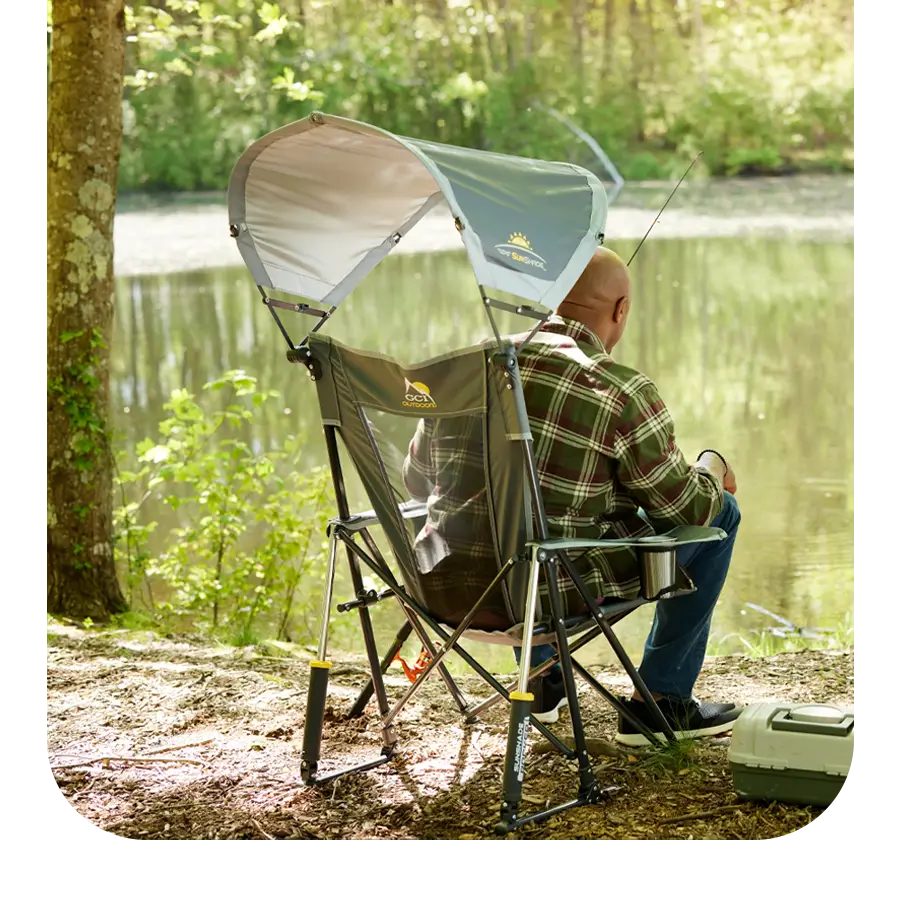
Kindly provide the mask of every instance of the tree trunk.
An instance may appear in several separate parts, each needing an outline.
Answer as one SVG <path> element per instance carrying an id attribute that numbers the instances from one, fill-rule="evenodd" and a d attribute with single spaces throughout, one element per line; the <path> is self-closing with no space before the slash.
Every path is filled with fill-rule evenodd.
<path id="1" fill-rule="evenodd" d="M 112 457 L 108 434 L 109 396 L 108 348 L 112 332 L 114 298 L 112 241 L 119 153 L 122 135 L 122 93 L 125 41 L 124 0 L 54 0 L 48 115 L 48 612 L 102 621 L 127 607 L 116 576 L 112 545 Z"/>
<path id="2" fill-rule="evenodd" d="M 612 70 L 614 51 L 615 19 L 615 0 L 605 0 L 604 13 L 604 33 L 602 67 L 601 73 L 604 89 L 608 83 Z"/>
<path id="3" fill-rule="evenodd" d="M 486 72 L 495 73 L 498 71 L 498 55 L 496 50 L 492 33 L 489 28 L 485 27 L 481 30 L 482 37 L 484 44 L 487 61 L 486 66 Z M 480 8 L 484 18 L 491 14 L 491 10 L 485 0 L 480 0 Z"/>
<path id="4" fill-rule="evenodd" d="M 690 36 L 692 30 L 690 21 L 683 20 L 678 4 L 678 0 L 668 0 L 668 4 L 671 18 L 674 23 L 679 34 L 682 38 L 686 38 Z"/>
<path id="5" fill-rule="evenodd" d="M 583 102 L 585 91 L 585 65 L 584 50 L 585 0 L 574 0 L 572 11 L 572 26 L 574 42 L 574 49 L 576 76 L 578 83 L 578 95 L 579 107 Z"/>
<path id="6" fill-rule="evenodd" d="M 643 143 L 645 137 L 644 122 L 644 104 L 641 92 L 642 58 L 641 38 L 643 31 L 637 0 L 629 0 L 629 36 L 631 47 L 630 72 L 630 87 L 635 110 L 634 135 L 634 141 L 638 144 Z"/>
<path id="7" fill-rule="evenodd" d="M 506 48 L 506 65 L 508 73 L 513 73 L 517 67 L 516 26 L 513 20 L 512 10 L 515 6 L 508 0 L 500 0 L 499 9 L 499 18 L 504 35 Z"/>
<path id="8" fill-rule="evenodd" d="M 707 85 L 707 71 L 703 21 L 700 0 L 694 0 L 693 8 L 697 58 L 699 65 L 701 86 L 705 89 Z"/>

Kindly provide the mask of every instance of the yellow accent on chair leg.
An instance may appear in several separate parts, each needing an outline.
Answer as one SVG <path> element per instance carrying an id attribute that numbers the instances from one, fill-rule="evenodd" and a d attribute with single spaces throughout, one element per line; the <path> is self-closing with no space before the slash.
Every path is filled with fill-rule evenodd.
<path id="1" fill-rule="evenodd" d="M 512 700 L 529 701 L 533 701 L 534 697 L 532 693 L 527 692 L 511 691 L 508 697 Z"/>
<path id="2" fill-rule="evenodd" d="M 314 668 L 323 668 L 328 669 L 332 667 L 333 663 L 331 661 L 315 660 L 310 661 L 310 666 Z"/>

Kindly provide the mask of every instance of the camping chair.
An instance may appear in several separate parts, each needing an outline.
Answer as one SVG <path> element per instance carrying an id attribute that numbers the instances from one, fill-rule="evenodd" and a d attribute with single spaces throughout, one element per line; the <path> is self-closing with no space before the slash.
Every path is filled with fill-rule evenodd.
<path id="1" fill-rule="evenodd" d="M 386 357 L 352 350 L 328 338 L 313 336 L 302 353 L 316 386 L 340 515 L 330 525 L 328 574 L 321 617 L 322 631 L 316 660 L 312 661 L 303 751 L 303 774 L 307 783 L 322 783 L 348 771 L 367 769 L 391 759 L 397 740 L 392 723 L 434 669 L 439 669 L 456 704 L 468 722 L 476 715 L 441 661 L 454 650 L 511 705 L 501 824 L 503 830 L 602 798 L 606 790 L 597 785 L 589 760 L 573 675 L 576 671 L 627 717 L 628 709 L 572 657 L 572 650 L 603 634 L 647 703 L 660 711 L 612 630 L 613 622 L 649 601 L 643 598 L 600 604 L 584 589 L 585 613 L 567 616 L 557 587 L 560 569 L 579 583 L 571 555 L 589 548 L 627 545 L 654 551 L 660 538 L 624 540 L 553 540 L 548 537 L 514 346 L 508 342 L 476 347 L 406 368 Z M 461 499 L 485 503 L 494 565 L 472 603 L 454 622 L 430 592 L 429 578 L 440 566 L 465 570 L 471 562 L 441 535 L 429 542 L 422 504 L 410 499 L 403 479 L 402 448 L 408 447 L 423 413 L 434 423 L 452 423 L 442 437 L 442 463 L 452 463 L 466 441 L 467 465 Z M 337 773 L 317 774 L 328 677 L 327 628 L 331 611 L 334 564 L 339 541 L 348 549 L 356 597 L 338 609 L 358 609 L 382 725 L 383 749 L 378 758 Z M 367 609 L 390 595 L 396 598 L 430 657 L 427 666 L 396 703 L 389 705 Z M 577 799 L 521 820 L 517 817 L 525 766 L 526 723 L 530 720 L 563 754 L 578 761 L 580 781 Z M 576 747 L 570 749 L 530 715 L 529 664 L 531 646 L 550 642 L 556 644 L 569 704 Z M 522 661 L 515 690 L 508 691 L 457 643 L 463 638 L 522 647 Z M 349 515 L 337 436 L 361 479 L 373 509 L 364 516 Z M 668 553 L 680 543 L 721 538 L 720 529 L 678 528 L 663 537 Z M 399 572 L 395 576 L 369 531 L 375 524 L 383 530 Z M 388 586 L 381 592 L 361 589 L 360 563 Z M 423 622 L 442 640 L 439 651 L 427 637 Z M 538 585 L 542 575 L 548 588 L 549 604 L 543 604 Z M 491 627 L 479 627 L 479 614 L 487 607 Z M 670 740 L 674 736 L 660 713 L 659 728 Z M 633 719 L 650 740 L 659 744 L 653 733 Z M 410 632 L 404 628 L 394 642 L 399 645 Z"/>
<path id="2" fill-rule="evenodd" d="M 316 114 L 260 139 L 238 161 L 229 188 L 231 232 L 289 346 L 288 360 L 306 366 L 316 388 L 339 514 L 329 525 L 328 559 L 318 650 L 311 666 L 301 765 L 303 782 L 315 785 L 387 763 L 397 750 L 396 716 L 436 670 L 468 722 L 494 702 L 509 701 L 510 715 L 498 833 L 606 798 L 613 788 L 598 785 L 589 758 L 575 684 L 576 673 L 658 746 L 661 741 L 571 655 L 596 637 L 604 637 L 650 709 L 666 741 L 675 736 L 611 627 L 626 614 L 663 596 L 676 596 L 673 579 L 655 584 L 645 597 L 605 602 L 588 592 L 573 561 L 585 550 L 626 545 L 671 563 L 678 544 L 724 538 L 719 528 L 680 528 L 661 536 L 624 540 L 559 540 L 549 535 L 517 356 L 567 292 L 602 239 L 607 207 L 602 186 L 592 174 L 569 164 L 539 162 L 404 139 L 360 123 Z M 317 334 L 341 301 L 428 211 L 446 206 L 475 270 L 495 340 L 407 367 L 382 355 L 354 350 Z M 375 694 L 383 743 L 378 757 L 342 770 L 318 771 L 329 671 L 327 648 L 339 542 L 347 552 L 354 597 L 337 605 L 338 612 L 357 612 L 372 676 L 349 714 L 358 716 Z M 574 800 L 531 815 L 519 816 L 530 723 L 579 768 L 579 789 Z M 529 681 L 559 661 L 572 720 L 574 746 L 570 748 L 532 715 Z M 517 683 L 506 688 L 458 643 L 462 638 L 521 647 Z M 391 707 L 382 675 L 413 631 L 423 645 L 423 669 Z M 453 486 L 418 485 L 408 452 L 418 430 L 431 431 L 433 460 Z M 398 603 L 406 621 L 386 654 L 380 658 L 369 609 L 390 597 Z M 471 705 L 443 663 L 452 651 L 496 691 L 491 699 Z M 500 337 L 492 311 L 497 306 L 539 321 L 519 344 Z M 373 508 L 365 513 L 352 513 L 338 438 Z M 301 344 L 294 344 L 276 309 L 312 314 L 320 320 Z M 560 577 L 572 580 L 584 605 L 567 611 L 559 590 Z M 545 308 L 507 304 L 488 297 L 485 286 L 514 293 Z M 556 656 L 530 671 L 531 647 L 551 643 Z M 327 309 L 274 299 L 265 287 L 303 295 Z M 365 589 L 363 567 L 381 579 L 384 590 Z M 390 566 L 374 534 L 379 533 L 396 565 Z M 542 236 L 540 257 L 525 234 Z"/>

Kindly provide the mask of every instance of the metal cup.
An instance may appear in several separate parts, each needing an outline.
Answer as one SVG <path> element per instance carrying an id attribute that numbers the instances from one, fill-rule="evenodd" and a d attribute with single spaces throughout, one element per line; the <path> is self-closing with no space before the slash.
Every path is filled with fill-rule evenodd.
<path id="1" fill-rule="evenodd" d="M 649 600 L 654 600 L 667 595 L 673 591 L 676 584 L 677 570 L 675 545 L 666 541 L 665 537 L 660 536 L 659 544 L 647 540 L 648 547 L 643 545 L 638 548 L 638 555 L 640 570 L 640 578 L 642 595 Z"/>

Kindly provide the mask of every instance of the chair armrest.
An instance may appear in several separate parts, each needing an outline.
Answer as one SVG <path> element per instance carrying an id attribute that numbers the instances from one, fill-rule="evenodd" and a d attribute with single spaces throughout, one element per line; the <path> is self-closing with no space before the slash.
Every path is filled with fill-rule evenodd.
<path id="1" fill-rule="evenodd" d="M 378 523 L 378 516 L 374 511 L 368 510 L 343 518 L 337 517 L 329 521 L 329 526 L 340 525 L 348 531 L 355 533 Z M 404 519 L 411 519 L 427 516 L 427 503 L 414 500 L 409 500 L 397 505 Z"/>
<path id="2" fill-rule="evenodd" d="M 700 542 L 721 541 L 727 537 L 727 533 L 720 528 L 709 526 L 678 526 L 663 534 L 634 538 L 584 539 L 534 541 L 528 543 L 528 547 L 537 547 L 544 550 L 574 550 L 598 548 L 602 549 L 625 546 L 635 548 L 654 546 L 678 546 Z"/>

